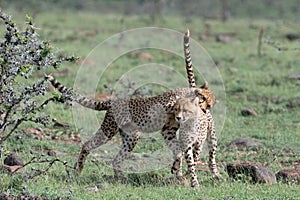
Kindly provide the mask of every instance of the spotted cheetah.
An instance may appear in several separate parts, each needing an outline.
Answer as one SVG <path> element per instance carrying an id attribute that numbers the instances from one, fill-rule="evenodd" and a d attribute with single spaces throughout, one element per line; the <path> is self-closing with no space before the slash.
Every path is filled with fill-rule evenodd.
<path id="1" fill-rule="evenodd" d="M 204 104 L 209 103 L 205 107 L 208 109 L 202 109 L 201 115 L 198 116 L 199 120 L 198 124 L 201 123 L 200 120 L 205 120 L 209 129 L 208 130 L 207 134 L 209 137 L 207 138 L 208 142 L 209 152 L 209 167 L 211 171 L 214 178 L 218 179 L 222 178 L 218 171 L 215 160 L 215 155 L 217 147 L 217 140 L 215 130 L 214 120 L 212 115 L 209 110 L 213 105 L 217 103 L 216 97 L 212 94 L 210 95 L 206 96 L 200 104 Z M 188 29 L 184 36 L 184 53 L 185 57 L 186 69 L 187 74 L 190 88 L 196 88 L 195 76 L 194 75 L 192 62 L 190 50 L 189 45 L 189 41 L 190 33 Z M 198 161 L 200 154 L 202 150 L 202 146 L 195 145 L 193 151 L 193 158 L 195 162 Z M 176 171 L 178 167 L 180 169 L 183 161 L 176 159 L 173 164 L 172 170 Z M 206 81 L 205 84 L 200 87 L 204 88 L 209 88 Z M 179 104 L 184 102 L 177 101 L 176 106 L 181 105 Z M 182 98 L 182 101 L 189 101 L 186 99 Z M 197 96 L 201 94 L 196 94 Z M 180 141 L 182 144 L 182 139 Z M 207 96 L 209 99 L 206 99 Z M 193 180 L 191 177 L 191 181 Z M 194 122 L 197 123 L 197 121 Z"/>
<path id="2" fill-rule="evenodd" d="M 179 143 L 176 137 L 176 132 L 179 127 L 179 123 L 176 122 L 173 108 L 176 101 L 176 96 L 180 96 L 183 97 L 192 93 L 199 95 L 199 99 L 203 99 L 202 103 L 198 105 L 202 110 L 206 110 L 214 105 L 215 99 L 212 91 L 208 88 L 207 83 L 199 88 L 181 88 L 168 91 L 160 95 L 148 98 L 120 99 L 110 99 L 102 101 L 98 101 L 87 98 L 67 88 L 54 79 L 51 75 L 46 75 L 45 78 L 49 80 L 52 85 L 62 93 L 67 93 L 71 94 L 76 102 L 85 107 L 100 111 L 107 110 L 106 114 L 100 128 L 91 139 L 84 143 L 80 154 L 74 167 L 79 173 L 83 170 L 84 163 L 87 157 L 92 150 L 108 142 L 117 132 L 121 132 L 123 142 L 121 149 L 113 162 L 113 166 L 116 178 L 124 179 L 125 177 L 121 169 L 120 165 L 127 155 L 132 151 L 138 140 L 141 132 L 153 132 L 161 130 L 166 144 L 172 150 L 174 162 L 171 172 L 177 177 L 182 177 L 182 171 L 177 162 L 181 167 L 181 162 L 180 162 L 182 154 Z M 194 77 L 187 77 L 190 79 L 194 79 Z M 193 73 L 187 76 L 193 75 Z M 191 61 L 186 61 L 187 63 Z"/>
<path id="3" fill-rule="evenodd" d="M 182 155 L 180 147 L 176 137 L 176 132 L 179 128 L 179 124 L 175 120 L 174 112 L 173 108 L 176 101 L 176 96 L 197 95 L 205 102 L 206 96 L 211 94 L 210 88 L 184 88 L 174 89 L 153 97 L 145 98 L 117 99 L 112 98 L 104 101 L 98 101 L 87 98 L 75 93 L 67 88 L 57 81 L 52 76 L 48 75 L 46 77 L 54 87 L 58 89 L 62 93 L 72 93 L 75 98 L 74 100 L 83 106 L 100 111 L 107 110 L 105 116 L 100 128 L 91 139 L 84 143 L 75 168 L 78 172 L 82 171 L 84 163 L 90 151 L 108 142 L 118 132 L 120 132 L 122 137 L 122 145 L 121 149 L 116 157 L 113 161 L 113 166 L 116 179 L 126 179 L 121 169 L 120 165 L 133 149 L 138 141 L 141 132 L 147 133 L 162 130 L 162 134 L 167 145 L 171 149 L 173 153 L 174 160 L 180 160 Z M 182 177 L 182 171 L 179 167 L 176 171 L 171 171 L 178 177 Z M 206 103 L 198 105 L 205 110 L 207 105 Z"/>
<path id="4" fill-rule="evenodd" d="M 193 69 L 192 58 L 191 60 L 190 45 L 189 40 L 190 34 L 189 30 L 187 30 L 184 36 L 184 45 L 183 43 L 184 49 L 184 53 L 186 66 L 186 70 L 189 84 L 190 89 L 191 88 L 196 88 L 196 83 L 194 74 Z M 209 125 L 214 129 L 214 120 L 212 115 L 211 114 L 209 109 L 213 107 L 217 102 L 216 98 L 215 97 L 212 92 L 208 95 L 209 94 L 203 95 L 204 101 L 201 102 L 202 108 L 206 108 L 207 109 L 202 109 L 204 112 L 208 121 Z M 181 169 L 182 165 L 182 163 L 181 158 L 178 158 L 174 160 L 171 170 L 172 173 L 174 173 L 180 169 Z M 195 161 L 197 161 L 199 157 L 201 151 L 196 149 L 195 149 L 194 153 L 194 157 Z M 208 87 L 208 83 L 206 82 L 200 87 L 210 91 Z M 200 96 L 201 96 L 200 92 L 199 94 L 195 94 Z"/>
<path id="5" fill-rule="evenodd" d="M 203 100 L 194 95 L 190 97 L 182 97 L 178 98 L 174 107 L 175 113 L 175 118 L 178 123 L 180 123 L 179 133 L 179 137 L 180 145 L 185 157 L 188 167 L 189 174 L 192 187 L 199 187 L 199 185 L 195 171 L 195 163 L 194 161 L 198 159 L 198 157 L 202 150 L 203 145 L 206 139 L 208 140 L 209 154 L 209 164 L 210 170 L 214 178 L 219 178 L 221 177 L 216 165 L 215 156 L 216 156 L 217 140 L 213 125 L 213 122 L 211 122 L 207 119 L 207 115 L 199 106 Z"/>

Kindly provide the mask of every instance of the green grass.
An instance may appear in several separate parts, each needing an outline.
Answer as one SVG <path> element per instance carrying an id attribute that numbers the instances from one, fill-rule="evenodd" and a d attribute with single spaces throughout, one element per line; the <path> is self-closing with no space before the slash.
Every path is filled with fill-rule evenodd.
<path id="1" fill-rule="evenodd" d="M 299 33 L 299 26 L 287 26 L 283 21 L 251 20 L 236 20 L 232 19 L 225 23 L 211 20 L 203 21 L 196 17 L 189 23 L 178 17 L 165 17 L 163 21 L 156 24 L 149 24 L 147 16 L 126 16 L 123 24 L 119 21 L 123 16 L 116 14 L 105 14 L 82 12 L 77 13 L 67 12 L 49 13 L 39 13 L 35 18 L 36 25 L 42 28 L 39 32 L 43 38 L 51 40 L 52 45 L 63 51 L 85 58 L 92 49 L 98 44 L 109 37 L 121 31 L 139 27 L 156 26 L 173 29 L 182 32 L 189 26 L 193 38 L 197 40 L 208 52 L 213 60 L 220 63 L 219 70 L 223 78 L 226 94 L 226 119 L 222 131 L 219 135 L 219 148 L 217 156 L 218 162 L 235 162 L 240 161 L 261 162 L 275 172 L 283 168 L 292 168 L 292 166 L 283 166 L 284 162 L 294 162 L 300 160 L 300 131 L 300 103 L 299 80 L 294 80 L 287 78 L 290 73 L 299 72 L 300 56 L 300 51 L 288 51 L 280 52 L 264 43 L 262 49 L 263 56 L 258 57 L 256 51 L 258 31 L 258 27 L 264 27 L 264 36 L 292 48 L 298 45 L 284 39 L 284 34 L 291 32 Z M 248 180 L 234 181 L 227 177 L 226 173 L 221 170 L 225 180 L 220 182 L 210 180 L 210 176 L 204 172 L 199 172 L 198 177 L 201 187 L 197 190 L 173 184 L 166 184 L 165 180 L 170 177 L 169 167 L 146 173 L 129 174 L 130 183 L 126 184 L 112 182 L 113 171 L 110 165 L 105 165 L 91 155 L 87 160 L 83 173 L 79 177 L 73 176 L 69 179 L 61 163 L 54 164 L 47 174 L 41 175 L 32 180 L 22 180 L 22 175 L 10 176 L 0 172 L 0 193 L 5 191 L 17 195 L 23 190 L 38 196 L 54 199 L 59 197 L 77 199 L 231 199 L 296 199 L 299 192 L 300 186 L 296 184 L 285 184 L 280 182 L 274 185 L 252 184 Z M 80 146 L 76 144 L 66 144 L 60 141 L 49 140 L 54 133 L 46 134 L 38 140 L 32 134 L 25 134 L 20 129 L 5 145 L 5 149 L 16 152 L 18 156 L 27 161 L 35 155 L 49 149 L 55 149 L 66 154 L 58 159 L 66 160 L 71 167 L 75 161 L 80 151 Z M 97 93 L 109 93 L 103 85 L 113 85 L 118 77 L 129 71 L 132 67 L 148 63 L 129 54 L 125 54 L 113 62 L 110 67 L 104 73 L 97 88 Z M 157 50 L 142 50 L 151 54 L 154 58 L 151 62 L 172 66 L 185 77 L 184 61 L 180 57 Z M 86 139 L 91 133 L 76 129 L 71 109 L 63 105 L 52 105 L 46 109 L 56 120 L 70 122 L 73 126 L 69 130 L 82 135 Z M 205 24 L 210 24 L 213 33 L 226 32 L 236 32 L 235 40 L 227 44 L 217 43 L 213 36 L 206 41 L 198 41 L 198 35 L 204 31 Z M 227 147 L 230 142 L 239 137 L 251 138 L 264 144 L 263 148 L 239 151 L 234 150 Z M 164 147 L 161 136 L 148 134 L 136 146 L 135 152 L 145 152 Z M 63 65 L 61 69 L 68 69 L 70 73 L 65 77 L 56 77 L 66 85 L 72 88 L 79 65 Z M 245 108 L 253 108 L 258 114 L 257 116 L 245 117 L 241 115 L 241 110 Z M 34 173 L 33 167 L 39 169 L 45 168 L 48 164 L 33 164 L 26 167 L 25 172 Z M 86 191 L 85 187 L 101 184 L 99 192 Z M 65 129 L 54 130 L 60 136 L 64 136 Z M 152 94 L 157 94 L 163 88 L 154 88 Z M 15 13 L 18 21 L 25 15 Z M 97 113 L 100 122 L 103 118 L 103 113 Z M 93 32 L 97 34 L 91 37 L 85 35 Z M 117 136 L 115 142 L 121 141 Z M 45 156 L 45 158 L 53 159 L 53 157 Z M 22 128 L 31 125 L 25 124 Z M 29 154 L 30 149 L 34 154 Z M 149 142 L 154 138 L 155 142 Z M 199 79 L 198 84 L 203 80 Z M 179 43 L 183 41 L 173 41 Z"/>

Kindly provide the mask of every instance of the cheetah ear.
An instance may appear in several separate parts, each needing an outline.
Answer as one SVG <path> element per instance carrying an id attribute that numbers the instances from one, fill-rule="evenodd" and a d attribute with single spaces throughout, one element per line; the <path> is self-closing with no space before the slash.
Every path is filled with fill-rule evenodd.
<path id="1" fill-rule="evenodd" d="M 208 89 L 208 82 L 206 80 L 203 85 L 200 86 L 200 88 L 204 89 Z"/>
<path id="2" fill-rule="evenodd" d="M 199 96 L 198 97 L 202 95 L 202 92 L 203 90 L 199 88 L 196 88 L 194 91 L 195 96 Z"/>
<path id="3" fill-rule="evenodd" d="M 200 103 L 204 103 L 202 102 L 206 101 L 206 98 L 203 94 L 203 89 L 198 88 L 197 87 L 194 91 L 196 97 L 198 97 L 198 102 Z"/>

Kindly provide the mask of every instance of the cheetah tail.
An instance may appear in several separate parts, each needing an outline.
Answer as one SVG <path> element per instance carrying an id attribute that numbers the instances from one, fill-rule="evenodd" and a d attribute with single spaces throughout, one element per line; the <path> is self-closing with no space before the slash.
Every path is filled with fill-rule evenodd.
<path id="1" fill-rule="evenodd" d="M 193 70 L 192 59 L 191 60 L 190 45 L 189 41 L 190 33 L 188 28 L 184 36 L 184 52 L 186 67 L 187 74 L 189 83 L 189 87 L 191 88 L 195 88 L 196 87 L 195 78 Z"/>
<path id="2" fill-rule="evenodd" d="M 50 81 L 49 82 L 61 93 L 68 93 L 70 92 L 74 98 L 74 100 L 78 103 L 83 106 L 91 109 L 100 111 L 109 109 L 110 105 L 110 100 L 98 101 L 85 97 L 80 94 L 74 92 L 70 89 L 66 87 L 55 79 L 53 76 L 45 74 L 45 79 Z"/>

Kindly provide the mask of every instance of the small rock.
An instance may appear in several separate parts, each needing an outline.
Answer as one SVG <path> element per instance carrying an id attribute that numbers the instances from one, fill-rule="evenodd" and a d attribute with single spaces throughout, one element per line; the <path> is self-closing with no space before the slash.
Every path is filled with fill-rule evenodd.
<path id="1" fill-rule="evenodd" d="M 145 158 L 150 158 L 151 156 L 152 155 L 146 153 L 141 156 Z"/>
<path id="2" fill-rule="evenodd" d="M 61 151 L 55 150 L 50 149 L 45 151 L 47 155 L 52 156 L 65 156 L 65 153 L 59 152 Z"/>
<path id="3" fill-rule="evenodd" d="M 228 69 L 231 74 L 235 74 L 238 70 L 237 68 L 231 67 Z"/>
<path id="4" fill-rule="evenodd" d="M 239 164 L 227 164 L 226 168 L 229 176 L 235 179 L 237 179 L 238 175 L 241 174 L 251 177 L 251 178 L 254 183 L 264 183 L 271 184 L 276 183 L 276 177 L 274 173 L 269 169 L 263 166 L 258 165 L 256 164 L 243 163 Z"/>
<path id="5" fill-rule="evenodd" d="M 275 176 L 274 172 L 269 169 L 265 167 L 259 166 L 255 166 L 254 172 L 255 176 L 253 178 L 255 183 L 263 183 L 272 184 L 277 182 L 276 176 Z"/>
<path id="6" fill-rule="evenodd" d="M 53 118 L 54 125 L 52 126 L 57 127 L 69 127 L 72 125 L 70 123 L 66 122 L 59 122 L 54 119 Z"/>
<path id="7" fill-rule="evenodd" d="M 217 42 L 220 42 L 226 44 L 232 42 L 234 40 L 235 34 L 233 33 L 224 33 L 220 34 L 217 34 L 215 38 Z"/>
<path id="8" fill-rule="evenodd" d="M 76 32 L 77 34 L 78 35 L 84 37 L 93 37 L 97 36 L 98 32 L 98 30 L 87 30 L 83 29 L 85 30 L 80 30 Z"/>
<path id="9" fill-rule="evenodd" d="M 255 110 L 251 109 L 243 109 L 241 112 L 242 116 L 257 116 L 257 112 Z"/>
<path id="10" fill-rule="evenodd" d="M 138 54 L 138 58 L 141 60 L 146 60 L 150 61 L 153 60 L 153 56 L 151 54 L 143 52 L 141 52 Z"/>
<path id="11" fill-rule="evenodd" d="M 300 38 L 300 34 L 295 33 L 297 34 L 293 33 L 289 33 L 285 35 L 286 39 L 290 40 L 291 41 L 299 40 Z"/>
<path id="12" fill-rule="evenodd" d="M 4 159 L 4 163 L 5 165 L 14 166 L 16 165 L 23 166 L 24 164 L 23 160 L 17 157 L 15 154 L 12 153 Z"/>
<path id="13" fill-rule="evenodd" d="M 79 134 L 74 135 L 74 140 L 76 141 L 80 141 L 81 137 L 82 136 L 78 133 Z"/>
<path id="14" fill-rule="evenodd" d="M 189 186 L 189 182 L 183 177 L 170 177 L 165 179 L 165 183 L 169 185 L 170 184 L 177 184 L 181 185 L 185 187 L 188 187 Z"/>
<path id="15" fill-rule="evenodd" d="M 300 72 L 298 73 L 295 72 L 288 75 L 289 80 L 290 79 L 296 79 L 300 80 Z"/>
<path id="16" fill-rule="evenodd" d="M 138 58 L 139 60 L 143 60 L 150 61 L 154 59 L 154 57 L 149 53 L 144 52 L 140 51 L 134 51 L 136 52 L 132 52 L 131 55 Z"/>
<path id="17" fill-rule="evenodd" d="M 209 37 L 207 34 L 200 34 L 198 38 L 199 40 L 204 41 L 208 41 Z"/>
<path id="18" fill-rule="evenodd" d="M 239 138 L 231 142 L 228 146 L 231 148 L 243 148 L 256 147 L 263 146 L 263 144 L 259 142 L 253 141 L 249 139 L 243 138 Z"/>
<path id="19" fill-rule="evenodd" d="M 276 175 L 277 179 L 280 180 L 281 180 L 286 183 L 291 182 L 295 182 L 300 183 L 300 169 L 286 169 L 279 171 Z"/>
<path id="20" fill-rule="evenodd" d="M 89 187 L 86 187 L 85 190 L 87 191 L 98 192 L 100 188 L 101 189 L 103 187 L 102 184 L 97 184 L 97 185 Z"/>

